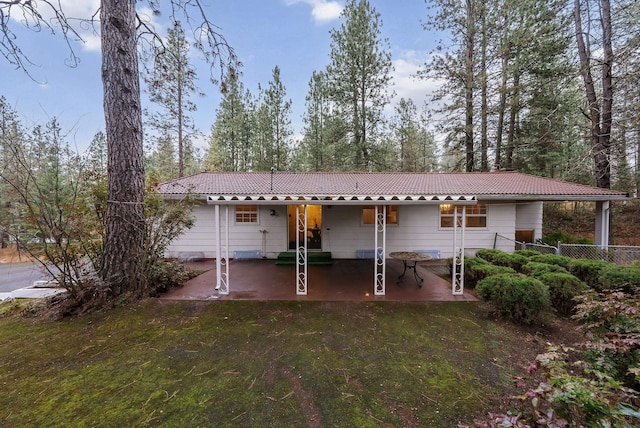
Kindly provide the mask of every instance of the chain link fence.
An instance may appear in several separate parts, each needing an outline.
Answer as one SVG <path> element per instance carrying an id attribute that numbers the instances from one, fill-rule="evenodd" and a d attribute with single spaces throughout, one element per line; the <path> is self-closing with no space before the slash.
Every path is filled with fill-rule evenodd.
<path id="1" fill-rule="evenodd" d="M 558 254 L 558 248 L 556 247 L 541 243 L 529 243 L 517 241 L 513 239 L 507 238 L 501 235 L 497 234 L 494 241 L 494 249 L 499 249 L 508 252 L 512 252 L 516 250 L 534 250 L 539 252 L 543 254 Z"/>
<path id="2" fill-rule="evenodd" d="M 496 234 L 494 245 L 494 249 L 499 249 L 509 252 L 524 249 L 534 250 L 544 254 L 553 254 L 576 258 L 596 260 L 600 260 L 621 265 L 628 265 L 640 259 L 640 246 L 604 246 L 584 244 L 565 244 L 559 242 L 557 247 L 544 244 L 521 242 Z"/>
<path id="3" fill-rule="evenodd" d="M 637 260 L 640 260 L 640 247 L 636 246 L 604 246 L 580 244 L 568 244 L 558 243 L 558 254 L 574 258 L 590 259 L 595 260 L 600 260 L 621 265 L 628 265 Z"/>

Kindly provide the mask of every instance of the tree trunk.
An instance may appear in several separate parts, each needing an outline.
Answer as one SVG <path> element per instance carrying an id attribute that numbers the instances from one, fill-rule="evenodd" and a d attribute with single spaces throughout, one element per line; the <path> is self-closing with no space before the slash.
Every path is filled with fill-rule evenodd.
<path id="1" fill-rule="evenodd" d="M 489 113 L 488 102 L 488 90 L 487 67 L 487 45 L 488 41 L 487 30 L 487 11 L 486 6 L 484 3 L 481 7 L 481 38 L 481 63 L 480 68 L 481 77 L 480 81 L 481 85 L 481 163 L 480 170 L 485 172 L 489 171 L 488 158 L 488 117 Z"/>
<path id="2" fill-rule="evenodd" d="M 144 247 L 144 172 L 141 111 L 136 36 L 135 0 L 102 0 L 100 12 L 102 52 L 102 77 L 104 89 L 104 104 L 108 160 L 108 199 L 106 212 L 103 262 L 101 274 L 109 287 L 112 296 L 117 296 L 127 291 L 138 291 L 143 283 L 142 274 Z"/>
<path id="3" fill-rule="evenodd" d="M 592 76 L 590 58 L 591 52 L 586 46 L 584 38 L 590 36 L 583 33 L 580 0 L 575 0 L 574 16 L 576 29 L 576 37 L 582 75 L 589 107 L 589 118 L 591 122 L 591 139 L 592 155 L 594 159 L 596 179 L 596 185 L 601 188 L 610 188 L 610 135 L 612 123 L 612 105 L 613 91 L 611 69 L 613 61 L 613 53 L 611 43 L 611 14 L 609 0 L 601 0 L 601 7 L 603 35 L 603 47 L 604 55 L 602 67 L 602 88 L 603 92 L 602 107 L 598 101 L 594 81 Z"/>
<path id="4" fill-rule="evenodd" d="M 508 171 L 513 169 L 513 157 L 515 148 L 516 130 L 517 128 L 518 114 L 520 107 L 520 89 L 519 85 L 521 73 L 519 67 L 520 46 L 516 47 L 514 70 L 512 79 L 513 88 L 510 103 L 510 109 L 509 124 L 507 136 L 507 142 L 505 154 L 505 167 Z"/>
<path id="5" fill-rule="evenodd" d="M 509 49 L 505 46 L 502 56 L 501 66 L 502 64 L 501 73 L 502 77 L 500 89 L 500 98 L 498 106 L 498 117 L 496 129 L 496 137 L 495 160 L 495 167 L 500 168 L 504 167 L 502 159 L 502 149 L 503 151 L 502 143 L 504 131 L 504 119 L 506 111 L 507 85 L 508 80 L 507 76 L 508 56 Z"/>
<path id="6" fill-rule="evenodd" d="M 475 41 L 474 4 L 474 0 L 466 0 L 466 12 L 467 16 L 466 27 L 465 70 L 465 140 L 466 162 L 466 171 L 471 173 L 474 169 L 474 141 L 473 118 L 474 114 L 473 109 L 473 93 L 475 80 L 474 77 L 474 45 Z"/>

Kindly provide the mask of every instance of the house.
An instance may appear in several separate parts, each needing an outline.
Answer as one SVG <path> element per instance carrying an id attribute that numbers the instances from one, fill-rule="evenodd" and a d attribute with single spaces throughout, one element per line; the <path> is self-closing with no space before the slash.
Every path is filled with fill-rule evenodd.
<path id="1" fill-rule="evenodd" d="M 197 194 L 202 203 L 194 209 L 195 225 L 170 245 L 167 256 L 198 254 L 205 258 L 217 259 L 217 287 L 222 295 L 228 293 L 231 282 L 228 260 L 250 257 L 276 259 L 289 253 L 296 266 L 296 294 L 307 294 L 307 267 L 310 259 L 317 252 L 330 253 L 332 258 L 371 258 L 374 271 L 374 294 L 385 294 L 385 265 L 390 253 L 398 251 L 421 251 L 444 258 L 454 257 L 452 285 L 452 294 L 463 294 L 464 257 L 482 248 L 493 248 L 496 233 L 515 240 L 532 242 L 542 237 L 543 201 L 592 201 L 596 203 L 595 237 L 598 245 L 608 246 L 609 202 L 630 199 L 625 193 L 514 172 L 464 173 L 377 173 L 355 172 L 336 173 L 272 172 L 209 172 L 181 178 L 161 184 L 158 190 L 165 199 L 183 198 L 189 192 Z"/>

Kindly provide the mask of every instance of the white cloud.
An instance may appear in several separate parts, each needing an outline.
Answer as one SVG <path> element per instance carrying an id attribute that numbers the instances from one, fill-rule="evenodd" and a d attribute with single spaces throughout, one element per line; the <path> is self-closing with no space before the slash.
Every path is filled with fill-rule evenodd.
<path id="1" fill-rule="evenodd" d="M 402 98 L 413 100 L 418 110 L 422 109 L 425 102 L 429 103 L 434 92 L 440 87 L 442 82 L 432 78 L 426 79 L 415 76 L 425 62 L 425 58 L 420 58 L 415 51 L 408 51 L 400 58 L 393 61 L 394 71 L 392 74 L 396 95 L 392 101 L 393 106 Z"/>
<path id="2" fill-rule="evenodd" d="M 304 3 L 308 5 L 312 8 L 311 12 L 314 20 L 317 24 L 322 24 L 338 19 L 344 7 L 338 1 L 317 0 L 285 0 L 285 2 L 288 6 L 300 3 Z"/>
<path id="3" fill-rule="evenodd" d="M 83 40 L 83 49 L 93 51 L 100 51 L 99 26 L 99 18 L 98 14 L 100 5 L 100 0 L 59 0 L 56 6 L 56 2 L 52 2 L 52 6 L 41 2 L 37 4 L 33 1 L 33 6 L 41 16 L 41 20 L 50 24 L 57 33 L 60 29 L 56 15 L 56 11 L 61 11 L 68 20 L 68 22 L 73 29 Z M 37 25 L 33 16 L 27 13 L 13 13 L 12 18 L 21 23 L 31 26 Z M 70 40 L 76 36 L 70 34 Z"/>

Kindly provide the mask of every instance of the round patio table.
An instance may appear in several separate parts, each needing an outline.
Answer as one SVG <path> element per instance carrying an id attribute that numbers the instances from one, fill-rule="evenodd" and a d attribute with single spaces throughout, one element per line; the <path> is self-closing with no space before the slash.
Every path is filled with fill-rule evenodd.
<path id="1" fill-rule="evenodd" d="M 399 252 L 393 252 L 389 254 L 391 258 L 403 261 L 404 269 L 402 274 L 398 278 L 397 284 L 401 281 L 405 274 L 408 269 L 413 269 L 416 282 L 419 287 L 422 287 L 422 283 L 424 279 L 417 274 L 416 266 L 418 262 L 422 262 L 431 260 L 432 256 L 423 253 L 406 251 Z M 413 266 L 407 263 L 413 262 Z"/>

